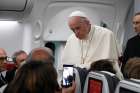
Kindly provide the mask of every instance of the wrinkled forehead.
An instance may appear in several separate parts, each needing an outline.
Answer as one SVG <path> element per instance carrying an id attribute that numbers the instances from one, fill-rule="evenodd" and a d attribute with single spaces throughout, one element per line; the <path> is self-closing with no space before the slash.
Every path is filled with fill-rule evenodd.
<path id="1" fill-rule="evenodd" d="M 74 17 L 70 17 L 68 23 L 71 24 L 76 24 L 81 22 L 81 17 L 79 16 L 72 16 Z"/>

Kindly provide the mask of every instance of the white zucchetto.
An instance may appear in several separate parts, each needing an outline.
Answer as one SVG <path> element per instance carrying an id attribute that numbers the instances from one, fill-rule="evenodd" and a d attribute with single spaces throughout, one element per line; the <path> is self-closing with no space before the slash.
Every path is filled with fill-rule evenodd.
<path id="1" fill-rule="evenodd" d="M 71 17 L 78 16 L 88 18 L 86 14 L 84 12 L 77 10 L 75 11 L 74 11 L 68 16 Z"/>

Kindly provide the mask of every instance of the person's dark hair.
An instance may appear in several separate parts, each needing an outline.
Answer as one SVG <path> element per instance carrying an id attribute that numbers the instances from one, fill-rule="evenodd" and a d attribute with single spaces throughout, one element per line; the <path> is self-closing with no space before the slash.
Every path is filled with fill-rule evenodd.
<path id="1" fill-rule="evenodd" d="M 60 89 L 57 81 L 57 74 L 56 70 L 53 65 L 48 62 L 38 61 L 29 61 L 31 62 L 27 62 L 22 66 L 21 67 L 17 72 L 15 77 L 11 83 L 9 83 L 4 92 L 5 93 L 54 93 Z"/>
<path id="2" fill-rule="evenodd" d="M 20 50 L 16 52 L 12 55 L 13 62 L 17 63 L 16 62 L 17 56 L 23 53 L 27 54 L 26 53 L 26 52 L 22 50 Z"/>
<path id="3" fill-rule="evenodd" d="M 140 12 L 136 12 L 138 13 L 135 13 L 135 16 L 140 15 Z"/>
<path id="4" fill-rule="evenodd" d="M 45 47 L 46 47 L 50 48 L 53 52 L 53 56 L 55 52 L 55 44 L 51 42 L 47 42 L 45 45 Z"/>
<path id="5" fill-rule="evenodd" d="M 112 64 L 113 62 L 107 59 L 103 59 L 101 60 L 96 61 L 92 63 L 91 63 L 89 71 L 107 71 L 115 74 L 115 71 Z"/>

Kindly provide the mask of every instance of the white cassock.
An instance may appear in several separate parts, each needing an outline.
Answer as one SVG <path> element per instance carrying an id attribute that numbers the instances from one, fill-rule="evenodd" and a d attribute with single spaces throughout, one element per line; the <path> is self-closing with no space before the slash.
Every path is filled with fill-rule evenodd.
<path id="1" fill-rule="evenodd" d="M 59 65 L 59 68 L 62 68 L 63 64 L 74 64 L 75 66 L 89 68 L 91 63 L 98 60 L 103 59 L 109 59 L 116 60 L 113 65 L 115 68 L 116 72 L 120 72 L 120 69 L 117 62 L 118 58 L 121 54 L 121 49 L 119 49 L 114 35 L 113 32 L 105 28 L 97 26 L 96 27 L 95 25 L 91 27 L 91 31 L 89 33 L 88 38 L 87 36 L 86 40 L 80 40 L 74 35 L 76 34 L 72 34 L 67 41 L 67 42 L 62 55 L 62 60 Z"/>

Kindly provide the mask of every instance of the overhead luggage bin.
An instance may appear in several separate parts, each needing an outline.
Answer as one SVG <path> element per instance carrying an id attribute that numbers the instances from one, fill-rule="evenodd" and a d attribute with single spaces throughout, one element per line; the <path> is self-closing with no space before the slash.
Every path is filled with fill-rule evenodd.
<path id="1" fill-rule="evenodd" d="M 33 4 L 33 0 L 0 0 L 0 20 L 20 20 L 26 16 L 29 15 L 30 12 L 32 8 Z"/>

